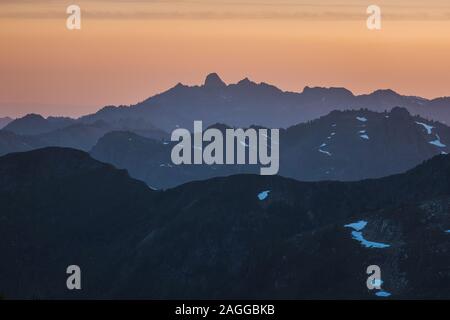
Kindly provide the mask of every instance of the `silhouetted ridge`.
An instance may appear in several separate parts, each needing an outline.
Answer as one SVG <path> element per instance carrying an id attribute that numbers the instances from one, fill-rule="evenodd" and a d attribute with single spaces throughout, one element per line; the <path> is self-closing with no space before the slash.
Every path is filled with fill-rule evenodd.
<path id="1" fill-rule="evenodd" d="M 208 75 L 205 80 L 204 85 L 207 88 L 221 88 L 226 87 L 226 85 L 221 79 L 218 75 L 217 73 L 212 73 Z"/>
<path id="2" fill-rule="evenodd" d="M 345 88 L 332 87 L 328 88 L 322 87 L 313 87 L 305 86 L 302 92 L 302 95 L 309 96 L 313 96 L 333 94 L 349 97 L 354 97 L 353 93 L 349 90 Z"/>
<path id="3" fill-rule="evenodd" d="M 379 97 L 400 97 L 402 96 L 393 90 L 391 89 L 380 89 L 375 91 L 374 91 L 371 95 Z"/>
<path id="4" fill-rule="evenodd" d="M 75 122 L 75 120 L 70 118 L 58 117 L 50 117 L 46 119 L 42 116 L 38 114 L 29 114 L 21 118 L 16 119 L 6 125 L 3 129 L 9 131 L 13 132 L 17 134 L 29 135 L 33 135 L 45 133 L 54 130 L 65 127 Z"/>
<path id="5" fill-rule="evenodd" d="M 237 175 L 189 183 L 170 190 L 155 192 L 113 168 L 91 159 L 84 153 L 72 150 L 48 148 L 0 158 L 0 225 L 2 261 L 0 279 L 2 293 L 9 298 L 33 299 L 72 298 L 109 299 L 113 298 L 148 299 L 288 299 L 312 298 L 378 299 L 374 291 L 367 290 L 365 271 L 368 265 L 375 264 L 382 266 L 383 288 L 396 299 L 449 298 L 450 274 L 448 270 L 448 212 L 450 208 L 450 156 L 439 156 L 406 173 L 380 179 L 355 182 L 301 182 L 277 176 Z M 86 270 L 83 290 L 68 291 L 61 277 L 68 265 L 75 262 Z M 369 247 L 360 241 L 357 235 L 388 247 Z M 355 235 L 350 224 L 364 224 L 363 230 Z M 264 199 L 258 196 L 265 190 L 270 191 Z M 73 174 L 60 175 L 62 169 Z"/>
<path id="6" fill-rule="evenodd" d="M 26 152 L 13 153 L 0 157 L 0 165 L 6 162 L 15 162 L 13 161 L 21 162 L 30 161 L 30 167 L 38 165 L 49 166 L 64 166 L 68 169 L 77 167 L 81 164 L 83 168 L 105 166 L 107 165 L 91 158 L 88 153 L 76 149 L 55 147 L 47 147 Z M 20 164 L 16 165 L 20 167 Z"/>

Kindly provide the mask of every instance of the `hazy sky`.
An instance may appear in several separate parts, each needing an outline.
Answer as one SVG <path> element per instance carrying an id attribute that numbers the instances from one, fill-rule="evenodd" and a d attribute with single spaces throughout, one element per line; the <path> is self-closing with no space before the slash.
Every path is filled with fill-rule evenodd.
<path id="1" fill-rule="evenodd" d="M 450 96 L 450 0 L 391 0 L 387 1 L 337 0 L 137 0 L 77 0 L 69 1 L 47 0 L 0 0 L 0 116 L 19 116 L 32 112 L 48 115 L 68 115 L 75 116 L 95 111 L 105 105 L 133 104 L 180 82 L 187 84 L 201 84 L 207 73 L 216 72 L 228 83 L 248 77 L 257 82 L 268 82 L 284 90 L 301 91 L 304 86 L 344 86 L 356 93 L 366 93 L 382 88 L 391 88 L 403 94 L 431 97 Z M 366 27 L 366 7 L 371 4 L 378 4 L 382 10 L 382 31 L 369 31 Z M 82 10 L 82 29 L 75 31 L 66 30 L 66 7 L 71 4 L 78 4 Z"/>

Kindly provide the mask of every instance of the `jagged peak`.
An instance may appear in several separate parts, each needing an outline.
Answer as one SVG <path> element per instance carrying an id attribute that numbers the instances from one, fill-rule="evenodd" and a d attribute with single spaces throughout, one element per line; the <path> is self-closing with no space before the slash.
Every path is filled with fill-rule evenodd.
<path id="1" fill-rule="evenodd" d="M 245 85 L 256 84 L 256 83 L 252 81 L 247 77 L 241 80 L 236 84 L 240 85 Z"/>
<path id="2" fill-rule="evenodd" d="M 204 87 L 211 88 L 219 88 L 226 87 L 226 84 L 222 80 L 217 73 L 211 73 L 206 76 L 204 83 Z"/>

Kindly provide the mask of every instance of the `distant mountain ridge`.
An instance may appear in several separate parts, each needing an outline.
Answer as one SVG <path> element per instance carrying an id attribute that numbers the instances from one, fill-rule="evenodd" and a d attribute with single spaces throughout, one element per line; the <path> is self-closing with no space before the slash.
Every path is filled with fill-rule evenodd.
<path id="1" fill-rule="evenodd" d="M 234 84 L 226 84 L 215 72 L 207 76 L 203 84 L 199 86 L 187 86 L 180 83 L 166 91 L 155 95 L 139 103 L 129 106 L 107 106 L 92 114 L 83 116 L 78 119 L 60 118 L 49 118 L 44 121 L 37 115 L 29 115 L 11 122 L 5 129 L 18 134 L 36 134 L 43 133 L 75 123 L 91 124 L 101 120 L 118 129 L 159 129 L 163 131 L 170 132 L 177 127 L 191 127 L 194 120 L 202 120 L 206 126 L 216 123 L 223 123 L 237 127 L 247 127 L 254 125 L 276 128 L 284 128 L 321 117 L 334 110 L 347 110 L 364 108 L 378 112 L 388 111 L 397 106 L 406 108 L 412 115 L 419 115 L 425 118 L 450 124 L 450 97 L 441 97 L 433 99 L 401 95 L 390 89 L 377 90 L 369 94 L 355 95 L 348 89 L 335 87 L 305 87 L 302 92 L 288 92 L 266 83 L 256 83 L 246 78 Z"/>
<path id="2" fill-rule="evenodd" d="M 396 107 L 390 112 L 379 113 L 367 110 L 335 111 L 316 120 L 296 125 L 280 131 L 280 175 L 305 181 L 335 180 L 348 181 L 380 177 L 405 171 L 440 153 L 450 153 L 450 129 L 446 125 L 416 116 L 412 116 L 405 108 Z M 170 141 L 169 135 L 154 129 L 119 130 L 104 121 L 99 120 L 92 124 L 77 123 L 50 132 L 33 135 L 20 135 L 4 130 L 0 130 L 0 156 L 11 152 L 26 151 L 49 146 L 69 147 L 90 152 L 93 157 L 100 160 L 128 170 L 132 177 L 145 181 L 150 186 L 157 189 L 173 187 L 191 181 L 244 173 L 259 173 L 260 165 L 187 165 L 175 166 L 172 162 L 170 155 L 175 143 Z M 231 126 L 226 124 L 216 124 L 212 126 L 222 131 Z"/>
<path id="3" fill-rule="evenodd" d="M 381 177 L 405 171 L 438 154 L 450 153 L 450 128 L 443 124 L 410 115 L 406 109 L 396 107 L 390 112 L 379 113 L 367 110 L 335 111 L 316 120 L 281 130 L 279 143 L 280 153 L 280 168 L 279 175 L 305 181 L 337 180 L 347 181 Z M 111 132 L 101 138 L 91 151 L 91 155 L 95 158 L 112 164 L 119 168 L 127 169 L 132 177 L 143 181 L 155 188 L 167 188 L 176 186 L 189 181 L 243 173 L 259 173 L 260 165 L 188 165 L 174 166 L 171 160 L 171 150 L 176 143 L 168 141 L 157 141 L 145 138 L 129 132 Z M 228 126 L 221 124 L 212 125 L 223 132 Z"/>
<path id="4" fill-rule="evenodd" d="M 71 125 L 75 123 L 75 120 L 70 118 L 55 117 L 51 117 L 45 118 L 38 114 L 29 114 L 21 118 L 12 121 L 3 128 L 4 130 L 16 133 L 22 135 L 35 135 L 45 133 Z"/>
<path id="5" fill-rule="evenodd" d="M 10 154 L 0 158 L 1 241 L 0 290 L 5 297 L 25 299 L 66 298 L 108 299 L 115 298 L 186 299 L 351 299 L 379 299 L 377 290 L 369 291 L 366 286 L 367 276 L 365 272 L 367 266 L 377 264 L 382 270 L 382 289 L 396 299 L 448 299 L 450 282 L 449 259 L 450 238 L 446 230 L 450 229 L 450 157 L 444 155 L 438 156 L 405 173 L 380 179 L 355 182 L 301 182 L 276 176 L 241 175 L 189 183 L 167 191 L 153 191 L 140 182 L 130 178 L 126 172 L 92 159 L 87 153 L 71 149 L 47 148 L 29 152 Z M 67 265 L 78 264 L 82 268 L 83 290 L 68 291 L 65 285 Z M 385 245 L 379 248 L 368 245 L 363 241 Z"/>
<path id="6" fill-rule="evenodd" d="M 39 115 L 32 115 L 13 121 L 2 130 L 0 130 L 0 156 L 10 152 L 23 151 L 49 146 L 69 147 L 81 150 L 88 151 L 97 143 L 98 139 L 108 133 L 117 130 L 128 130 L 153 139 L 163 139 L 168 137 L 167 133 L 152 126 L 139 125 L 139 121 L 132 123 L 125 121 L 112 124 L 101 120 L 91 123 L 85 123 L 77 121 L 73 119 L 61 118 L 52 118 L 50 117 L 46 119 Z"/>
<path id="7" fill-rule="evenodd" d="M 191 127 L 194 120 L 202 120 L 206 126 L 219 122 L 238 127 L 247 127 L 253 125 L 258 125 L 277 128 L 283 128 L 320 117 L 334 110 L 344 110 L 366 108 L 370 110 L 379 112 L 388 111 L 396 106 L 405 107 L 413 114 L 417 114 L 429 119 L 450 123 L 450 97 L 444 97 L 431 100 L 413 96 L 403 96 L 391 90 L 377 90 L 370 94 L 356 95 L 344 88 L 335 88 L 305 87 L 302 92 L 285 92 L 272 85 L 264 83 L 256 83 L 246 78 L 235 84 L 225 84 L 216 73 L 207 76 L 203 85 L 199 86 L 187 86 L 180 83 L 168 90 L 129 107 L 106 107 L 96 113 L 82 117 L 80 121 L 91 121 L 123 118 L 128 119 L 146 119 L 168 132 L 178 126 L 185 127 Z"/>

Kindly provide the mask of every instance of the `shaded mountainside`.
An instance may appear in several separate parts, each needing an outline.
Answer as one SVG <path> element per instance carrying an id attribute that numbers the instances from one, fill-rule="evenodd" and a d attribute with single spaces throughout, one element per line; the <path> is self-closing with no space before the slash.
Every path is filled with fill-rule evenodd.
<path id="1" fill-rule="evenodd" d="M 375 291 L 369 291 L 366 286 L 366 267 L 375 263 L 382 268 L 383 290 L 390 293 L 392 298 L 449 298 L 450 274 L 449 264 L 450 228 L 450 157 L 438 156 L 405 173 L 380 179 L 355 182 L 301 182 L 276 176 L 239 175 L 190 183 L 165 191 L 153 191 L 142 183 L 130 178 L 126 172 L 94 160 L 85 153 L 69 149 L 48 148 L 24 153 L 11 154 L 0 158 L 0 226 L 2 261 L 0 265 L 0 290 L 6 298 L 180 298 L 378 298 Z M 66 266 L 78 264 L 82 270 L 82 290 L 77 292 L 65 290 Z"/>
<path id="2" fill-rule="evenodd" d="M 73 124 L 76 120 L 69 118 L 53 117 L 45 118 L 40 115 L 36 114 L 29 114 L 21 118 L 16 119 L 8 123 L 3 129 L 7 131 L 13 132 L 20 135 L 35 135 L 45 133 L 65 127 Z"/>
<path id="3" fill-rule="evenodd" d="M 24 153 L 6 155 L 0 159 L 0 197 L 2 205 L 0 216 L 0 244 L 3 262 L 10 261 L 0 266 L 0 292 L 7 297 L 29 298 L 60 297 L 70 297 L 66 291 L 65 281 L 61 281 L 66 268 L 77 261 L 85 266 L 82 271 L 87 279 L 95 279 L 95 284 L 86 284 L 85 288 L 90 296 L 99 296 L 103 294 L 102 286 L 107 286 L 112 276 L 116 275 L 114 268 L 141 239 L 143 235 L 140 223 L 149 217 L 147 206 L 152 199 L 152 191 L 141 182 L 129 178 L 127 172 L 91 159 L 86 153 L 70 149 L 47 148 Z"/>
<path id="4" fill-rule="evenodd" d="M 4 128 L 4 127 L 12 121 L 14 120 L 9 117 L 2 117 L 4 118 L 0 118 L 0 129 Z"/>
<path id="5" fill-rule="evenodd" d="M 48 119 L 41 118 L 45 125 L 34 128 L 33 134 L 28 130 L 16 130 L 17 126 L 12 124 L 0 131 L 0 155 L 4 155 L 12 152 L 23 151 L 28 151 L 42 147 L 50 146 L 74 148 L 85 151 L 89 151 L 97 142 L 102 137 L 106 134 L 118 130 L 128 130 L 152 139 L 160 140 L 168 137 L 168 134 L 158 129 L 151 127 L 128 127 L 123 123 L 124 126 L 114 126 L 104 121 L 97 121 L 89 124 L 78 122 L 71 122 L 66 126 L 48 131 L 44 129 L 49 127 L 48 123 Z M 35 127 L 32 121 L 28 124 L 31 128 Z"/>
<path id="6" fill-rule="evenodd" d="M 237 127 L 248 127 L 252 125 L 258 125 L 276 128 L 284 128 L 323 116 L 334 110 L 344 110 L 366 108 L 373 111 L 382 112 L 391 109 L 396 106 L 405 107 L 413 114 L 417 114 L 430 119 L 450 123 L 450 98 L 446 97 L 430 100 L 418 97 L 401 95 L 391 90 L 378 90 L 370 94 L 356 95 L 344 88 L 335 88 L 305 87 L 302 92 L 285 92 L 272 85 L 264 83 L 256 83 L 246 78 L 235 84 L 225 84 L 217 74 L 209 74 L 205 80 L 204 84 L 199 86 L 188 86 L 181 84 L 130 107 L 122 106 L 118 107 L 108 106 L 93 114 L 82 117 L 80 121 L 91 122 L 99 120 L 109 121 L 121 119 L 145 119 L 162 129 L 169 132 L 178 126 L 183 127 L 191 127 L 194 120 L 203 120 L 205 127 L 218 122 Z"/>
<path id="7" fill-rule="evenodd" d="M 412 116 L 403 108 L 395 108 L 390 112 L 378 113 L 366 110 L 348 111 L 335 111 L 314 121 L 294 126 L 280 132 L 280 175 L 305 181 L 332 180 L 348 181 L 369 178 L 377 178 L 405 171 L 440 153 L 448 153 L 450 149 L 447 145 L 450 141 L 450 129 L 443 124 Z M 259 173 L 260 165 L 188 165 L 174 166 L 171 160 L 171 151 L 175 143 L 147 139 L 130 132 L 113 132 L 102 137 L 91 151 L 91 155 L 95 158 L 128 170 L 131 176 L 144 181 L 151 186 L 157 188 L 172 187 L 190 181 L 242 173 Z M 213 126 L 223 132 L 228 126 L 217 124 Z"/>
<path id="8" fill-rule="evenodd" d="M 44 146 L 39 140 L 34 137 L 30 136 L 23 136 L 4 130 L 0 130 L 0 155 L 3 155 L 14 152 L 29 151 L 35 149 L 40 148 Z"/>

